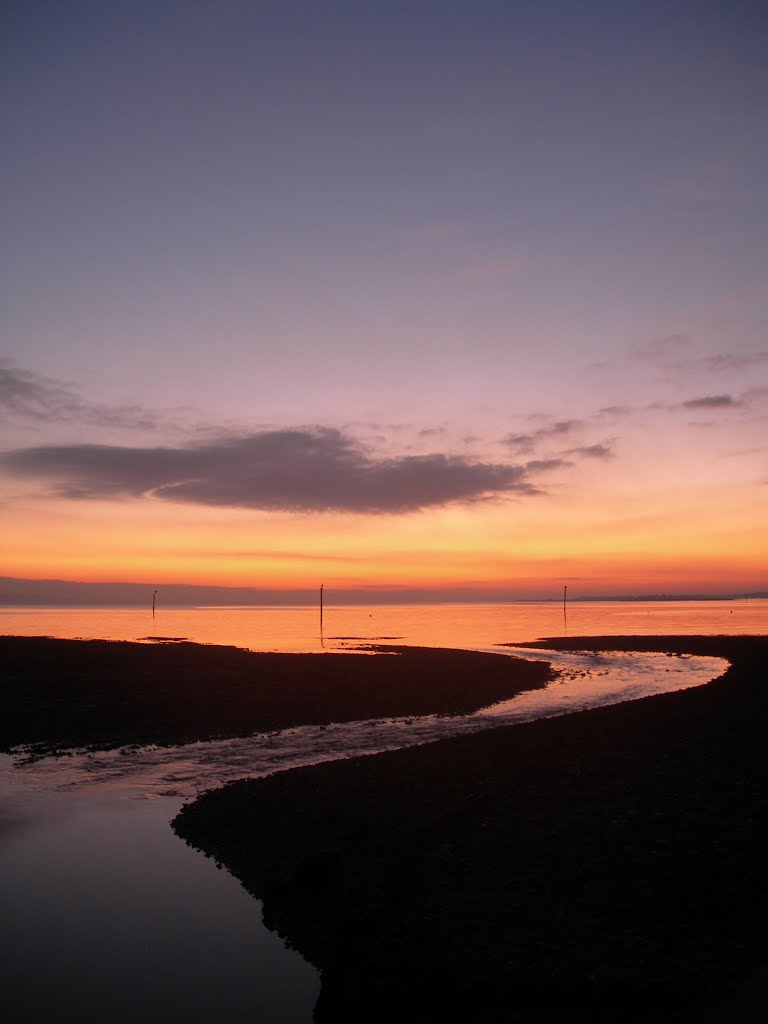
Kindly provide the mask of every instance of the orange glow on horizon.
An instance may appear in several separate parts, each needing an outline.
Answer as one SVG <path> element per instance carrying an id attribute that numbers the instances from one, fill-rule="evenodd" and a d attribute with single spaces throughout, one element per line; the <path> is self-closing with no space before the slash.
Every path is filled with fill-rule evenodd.
<path id="1" fill-rule="evenodd" d="M 294 515 L 142 502 L 80 504 L 48 501 L 26 508 L 12 533 L 15 543 L 3 553 L 3 576 L 78 581 L 204 585 L 278 590 L 311 589 L 321 581 L 331 590 L 374 588 L 384 591 L 423 589 L 450 596 L 451 590 L 478 595 L 508 593 L 510 597 L 552 597 L 566 581 L 574 594 L 711 593 L 766 589 L 766 566 L 763 525 L 756 511 L 750 523 L 713 498 L 711 516 L 693 518 L 690 499 L 677 508 L 650 507 L 630 516 L 619 502 L 612 516 L 606 502 L 598 507 L 576 499 L 566 508 L 558 501 L 497 502 L 402 516 Z"/>

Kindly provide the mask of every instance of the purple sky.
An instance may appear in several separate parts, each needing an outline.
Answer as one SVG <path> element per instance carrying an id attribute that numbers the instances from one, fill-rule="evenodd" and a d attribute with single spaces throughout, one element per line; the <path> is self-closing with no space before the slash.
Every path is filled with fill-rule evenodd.
<path id="1" fill-rule="evenodd" d="M 766 237 L 768 6 L 749 2 L 489 2 L 332 2 L 6 0 L 2 7 L 0 93 L 2 220 L 0 394 L 9 500 L 16 511 L 30 480 L 54 480 L 56 495 L 134 495 L 159 486 L 180 500 L 238 507 L 407 511 L 493 492 L 515 497 L 556 492 L 566 502 L 574 466 L 621 481 L 660 466 L 655 492 L 692 466 L 692 486 L 722 470 L 722 459 L 742 458 L 732 482 L 754 514 L 765 507 L 767 374 Z M 252 452 L 277 452 L 258 487 L 242 484 Z M 298 496 L 274 474 L 280 459 L 308 484 Z M 319 444 L 326 462 L 304 473 L 305 443 Z M 324 466 L 340 490 L 329 498 L 317 482 Z M 274 447 L 286 431 L 304 439 L 297 448 Z M 168 452 L 158 483 L 154 445 Z M 189 485 L 181 467 L 195 464 L 202 477 Z M 236 449 L 231 473 L 216 467 Z M 112 460 L 109 446 L 131 449 Z"/>

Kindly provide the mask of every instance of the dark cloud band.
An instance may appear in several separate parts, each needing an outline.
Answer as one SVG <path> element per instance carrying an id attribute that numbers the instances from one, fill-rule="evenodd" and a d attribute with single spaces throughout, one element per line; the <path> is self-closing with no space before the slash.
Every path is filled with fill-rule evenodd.
<path id="1" fill-rule="evenodd" d="M 122 447 L 103 445 L 50 446 L 13 450 L 0 457 L 6 470 L 17 475 L 51 482 L 57 495 L 70 498 L 102 498 L 153 495 L 168 500 L 206 505 L 312 512 L 401 513 L 508 493 L 538 494 L 523 466 L 475 462 L 461 457 L 437 454 L 381 459 L 372 458 L 350 438 L 336 429 L 267 431 L 193 447 Z"/>

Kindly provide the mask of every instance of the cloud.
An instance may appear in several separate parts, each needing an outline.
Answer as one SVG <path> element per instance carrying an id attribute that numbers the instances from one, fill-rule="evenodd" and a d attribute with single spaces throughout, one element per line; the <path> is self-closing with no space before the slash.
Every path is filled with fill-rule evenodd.
<path id="1" fill-rule="evenodd" d="M 571 463 L 565 460 L 558 458 L 535 460 L 528 461 L 525 465 L 526 470 L 530 472 L 540 472 L 569 467 Z"/>
<path id="2" fill-rule="evenodd" d="M 598 416 L 615 417 L 624 417 L 630 415 L 634 410 L 633 406 L 621 405 L 613 405 L 600 408 L 598 411 Z"/>
<path id="3" fill-rule="evenodd" d="M 682 403 L 681 407 L 687 409 L 699 409 L 703 408 L 707 409 L 731 407 L 737 406 L 739 403 L 729 395 L 725 394 L 711 395 L 689 400 Z"/>
<path id="4" fill-rule="evenodd" d="M 77 423 L 110 427 L 125 427 L 139 429 L 151 429 L 157 426 L 157 417 L 136 405 L 126 405 L 113 407 L 87 401 L 65 384 L 37 374 L 8 366 L 0 366 L 0 414 L 15 419 L 40 422 Z"/>
<path id="5" fill-rule="evenodd" d="M 606 459 L 614 458 L 615 454 L 609 445 L 597 443 L 592 445 L 577 447 L 567 450 L 565 454 L 573 456 L 579 456 L 587 458 Z"/>
<path id="6" fill-rule="evenodd" d="M 509 445 L 518 455 L 533 451 L 541 443 L 562 441 L 583 430 L 586 424 L 583 420 L 572 419 L 558 421 L 529 433 L 513 434 L 503 439 L 503 443 Z M 553 457 L 528 461 L 525 465 L 529 472 L 544 471 L 561 468 L 567 468 L 573 465 L 572 458 L 609 459 L 616 457 L 610 442 L 561 448 Z M 622 408 L 622 414 L 630 411 Z"/>
<path id="7" fill-rule="evenodd" d="M 632 351 L 633 358 L 660 363 L 667 370 L 683 373 L 699 372 L 714 373 L 738 372 L 768 365 L 768 350 L 715 353 L 706 355 L 692 355 L 696 343 L 690 336 L 682 333 L 675 333 L 636 347 Z"/>
<path id="8" fill-rule="evenodd" d="M 567 420 L 557 421 L 550 425 L 527 433 L 511 434 L 503 438 L 503 443 L 509 446 L 518 454 L 532 452 L 539 443 L 562 437 L 578 429 L 582 425 L 579 420 Z"/>
<path id="9" fill-rule="evenodd" d="M 492 495 L 541 493 L 527 478 L 528 472 L 524 466 L 477 462 L 458 456 L 438 454 L 375 459 L 340 430 L 320 428 L 268 431 L 186 447 L 124 447 L 86 444 L 19 449 L 0 455 L 0 463 L 14 475 L 51 482 L 58 496 L 74 499 L 153 496 L 167 500 L 205 505 L 306 512 L 403 513 L 460 501 L 475 501 Z"/>
<path id="10" fill-rule="evenodd" d="M 768 396 L 768 386 L 761 386 L 759 387 L 751 388 L 742 393 L 741 400 L 746 403 L 752 403 L 761 404 Z"/>
<path id="11" fill-rule="evenodd" d="M 725 353 L 717 354 L 679 361 L 669 364 L 671 369 L 688 371 L 693 370 L 702 370 L 715 373 L 735 372 L 758 367 L 768 365 L 768 351 L 755 351 L 757 352 Z"/>

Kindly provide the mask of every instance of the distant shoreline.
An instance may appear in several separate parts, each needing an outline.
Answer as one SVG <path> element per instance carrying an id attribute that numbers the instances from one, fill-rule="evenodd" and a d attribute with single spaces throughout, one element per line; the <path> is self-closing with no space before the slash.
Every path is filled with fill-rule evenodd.
<path id="1" fill-rule="evenodd" d="M 562 605 L 562 599 L 543 598 L 535 599 L 471 600 L 467 599 L 447 600 L 396 600 L 344 601 L 328 599 L 327 607 L 342 608 L 346 607 L 429 606 L 476 605 L 480 606 L 551 605 Z M 682 595 L 574 597 L 568 599 L 568 606 L 576 604 L 625 603 L 725 602 L 742 602 L 746 600 L 768 600 L 768 592 L 744 595 Z M 88 603 L 52 601 L 48 602 L 36 601 L 11 603 L 0 599 L 0 610 L 99 610 L 134 610 L 147 608 L 146 602 Z M 160 610 L 197 610 L 267 608 L 296 609 L 317 608 L 317 602 L 283 603 L 272 601 L 254 603 L 232 603 L 210 604 L 164 602 Z"/>
<path id="2" fill-rule="evenodd" d="M 296 588 L 283 590 L 156 583 L 139 584 L 118 582 L 92 583 L 57 580 L 35 580 L 0 576 L 0 608 L 151 608 L 153 595 L 157 590 L 159 605 L 164 608 L 235 607 L 318 607 L 319 588 Z M 452 588 L 450 592 L 413 588 L 326 589 L 324 597 L 328 606 L 445 605 L 562 604 L 562 585 L 555 585 L 551 593 L 540 593 L 536 597 L 510 596 L 511 588 L 497 587 L 482 593 L 462 587 Z M 768 591 L 708 593 L 605 595 L 582 595 L 575 585 L 568 596 L 568 604 L 599 602 L 741 601 L 768 599 Z"/>

